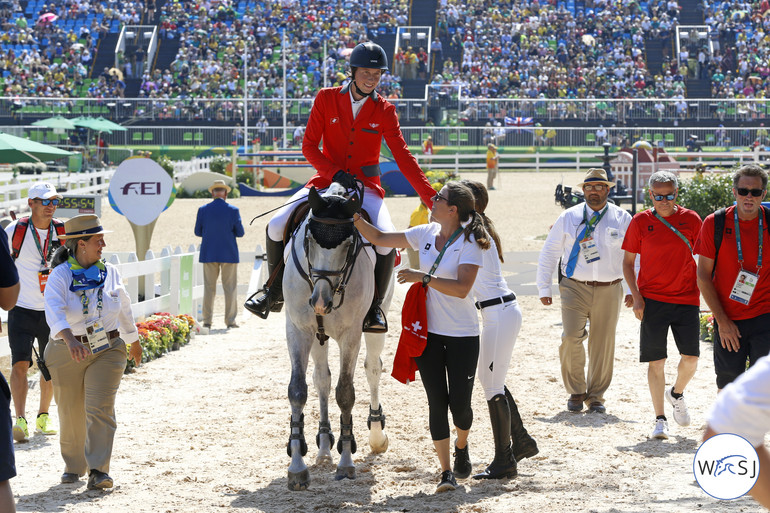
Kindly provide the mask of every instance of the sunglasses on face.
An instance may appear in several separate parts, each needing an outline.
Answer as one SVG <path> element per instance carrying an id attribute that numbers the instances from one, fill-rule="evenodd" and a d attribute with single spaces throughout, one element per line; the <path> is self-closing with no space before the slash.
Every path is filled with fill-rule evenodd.
<path id="1" fill-rule="evenodd" d="M 656 201 L 663 201 L 664 199 L 670 201 L 674 200 L 676 196 L 676 194 L 661 195 L 657 195 L 653 194 L 653 199 Z"/>
<path id="2" fill-rule="evenodd" d="M 765 191 L 761 189 L 736 188 L 736 192 L 741 196 L 746 196 L 750 193 L 752 197 L 760 197 Z"/>
<path id="3" fill-rule="evenodd" d="M 448 199 L 444 197 L 437 193 L 432 199 L 433 202 L 440 201 L 444 201 L 448 202 Z"/>
<path id="4" fill-rule="evenodd" d="M 601 191 L 607 188 L 607 186 L 605 185 L 584 185 L 583 189 L 586 191 Z"/>
<path id="5" fill-rule="evenodd" d="M 58 199 L 39 199 L 40 203 L 44 206 L 50 206 L 48 205 L 58 206 L 60 202 L 61 201 L 57 198 Z"/>

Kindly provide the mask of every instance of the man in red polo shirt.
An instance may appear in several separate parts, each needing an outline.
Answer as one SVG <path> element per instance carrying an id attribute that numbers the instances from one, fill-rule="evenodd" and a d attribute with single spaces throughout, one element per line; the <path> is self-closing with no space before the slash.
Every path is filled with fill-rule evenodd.
<path id="1" fill-rule="evenodd" d="M 356 179 L 363 182 L 365 189 L 362 206 L 369 214 L 373 224 L 383 231 L 396 231 L 383 200 L 386 193 L 380 183 L 380 151 L 383 138 L 391 151 L 400 171 L 413 187 L 426 205 L 431 209 L 435 192 L 408 148 L 401 132 L 395 106 L 377 94 L 375 90 L 383 74 L 388 68 L 387 56 L 379 45 L 367 41 L 356 46 L 350 56 L 351 83 L 343 87 L 322 89 L 316 97 L 308 121 L 302 145 L 304 155 L 317 172 L 303 189 L 297 192 L 274 216 L 268 224 L 266 249 L 269 274 L 281 265 L 270 287 L 264 287 L 265 294 L 256 299 L 249 299 L 245 305 L 247 310 L 265 319 L 270 311 L 280 311 L 283 303 L 282 289 L 283 269 L 283 232 L 290 216 L 297 205 L 296 201 L 307 196 L 311 186 L 325 190 L 334 180 L 351 190 Z M 363 323 L 363 332 L 387 332 L 387 319 L 379 307 L 391 280 L 395 259 L 395 250 L 377 247 L 375 270 L 376 293 L 370 309 Z M 318 148 L 323 140 L 323 149 Z"/>
<path id="2" fill-rule="evenodd" d="M 683 397 L 684 389 L 696 372 L 699 354 L 699 312 L 700 296 L 696 278 L 697 268 L 692 252 L 700 231 L 702 222 L 697 213 L 676 204 L 678 181 L 673 173 L 666 171 L 653 173 L 649 180 L 649 192 L 654 208 L 637 214 L 631 221 L 622 246 L 625 251 L 623 272 L 632 294 L 634 315 L 641 321 L 640 340 L 640 362 L 648 362 L 648 384 L 656 417 L 651 438 L 668 439 L 668 424 L 664 408 L 664 396 L 672 404 L 675 422 L 684 426 L 689 425 L 690 417 Z M 667 356 L 667 339 L 670 326 L 680 355 L 676 380 L 671 388 L 665 387 L 665 364 Z M 640 258 L 639 274 L 635 275 L 635 262 L 638 254 Z"/>
<path id="3" fill-rule="evenodd" d="M 714 360 L 717 387 L 719 391 L 745 371 L 747 358 L 750 366 L 770 351 L 770 274 L 763 265 L 768 260 L 767 251 L 770 235 L 767 210 L 761 204 L 767 193 L 768 174 L 760 167 L 751 163 L 738 169 L 733 178 L 733 193 L 737 203 L 708 216 L 704 221 L 694 252 L 699 255 L 697 276 L 700 290 L 714 317 Z M 718 251 L 715 246 L 715 225 L 722 224 L 722 237 Z"/>

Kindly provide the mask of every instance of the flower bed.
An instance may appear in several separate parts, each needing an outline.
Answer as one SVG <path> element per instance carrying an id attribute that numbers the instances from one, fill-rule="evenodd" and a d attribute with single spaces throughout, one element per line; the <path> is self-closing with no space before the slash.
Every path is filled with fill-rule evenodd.
<path id="1" fill-rule="evenodd" d="M 709 312 L 700 315 L 700 338 L 704 341 L 713 343 L 714 339 L 714 316 Z"/>
<path id="2" fill-rule="evenodd" d="M 136 324 L 139 332 L 139 339 L 143 349 L 142 362 L 144 363 L 160 357 L 168 351 L 177 350 L 190 341 L 190 333 L 195 323 L 191 316 L 184 314 L 174 316 L 168 313 L 162 312 L 148 317 L 145 321 Z M 128 360 L 127 370 L 133 369 L 134 365 L 133 360 Z"/>

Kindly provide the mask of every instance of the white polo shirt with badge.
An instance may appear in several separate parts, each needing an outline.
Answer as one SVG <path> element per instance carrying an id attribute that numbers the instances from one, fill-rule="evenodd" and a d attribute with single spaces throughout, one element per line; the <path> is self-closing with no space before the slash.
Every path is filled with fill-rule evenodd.
<path id="1" fill-rule="evenodd" d="M 428 332 L 440 335 L 457 337 L 476 336 L 480 335 L 478 316 L 471 292 L 464 298 L 446 295 L 428 287 L 427 294 L 427 309 Z M 467 242 L 463 233 L 446 249 L 438 267 L 433 274 L 437 278 L 457 279 L 458 265 L 469 264 L 481 267 L 483 263 L 483 252 L 472 235 Z M 439 254 L 435 247 L 435 241 L 442 227 L 437 223 L 431 223 L 410 228 L 404 233 L 412 249 L 419 252 L 420 270 L 427 273 L 431 268 Z"/>
<path id="2" fill-rule="evenodd" d="M 46 242 L 49 235 L 49 230 L 36 229 L 30 220 L 18 257 L 15 262 L 19 276 L 20 290 L 16 306 L 37 311 L 44 311 L 44 295 L 41 291 L 38 273 L 42 267 L 42 259 L 33 235 L 33 229 L 37 231 L 41 245 L 46 247 Z M 14 221 L 5 228 L 10 248 L 12 246 L 14 230 L 18 221 Z M 50 230 L 52 239 L 48 244 L 58 240 L 55 230 Z"/>

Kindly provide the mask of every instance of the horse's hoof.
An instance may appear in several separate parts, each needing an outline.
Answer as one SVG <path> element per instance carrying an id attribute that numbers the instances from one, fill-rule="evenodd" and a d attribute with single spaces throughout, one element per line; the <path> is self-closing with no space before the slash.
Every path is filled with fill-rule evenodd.
<path id="1" fill-rule="evenodd" d="M 308 469 L 296 473 L 292 472 L 288 472 L 288 489 L 291 491 L 302 491 L 306 490 L 309 486 L 310 482 L 310 476 Z"/>
<path id="2" fill-rule="evenodd" d="M 370 436 L 370 447 L 373 453 L 378 454 L 386 452 L 390 443 L 386 434 L 382 433 L 382 437 L 376 440 Z"/>
<path id="3" fill-rule="evenodd" d="M 349 479 L 355 479 L 355 467 L 338 467 L 336 471 L 335 480 L 341 480 L 346 478 Z"/>
<path id="4" fill-rule="evenodd" d="M 323 451 L 319 451 L 316 458 L 316 464 L 322 465 L 323 464 L 329 464 L 333 463 L 333 459 L 330 450 Z"/>

